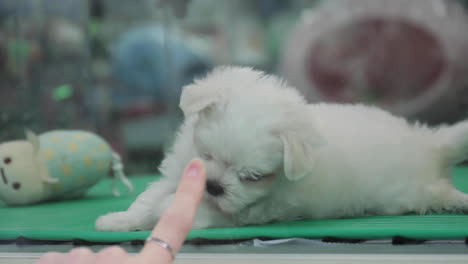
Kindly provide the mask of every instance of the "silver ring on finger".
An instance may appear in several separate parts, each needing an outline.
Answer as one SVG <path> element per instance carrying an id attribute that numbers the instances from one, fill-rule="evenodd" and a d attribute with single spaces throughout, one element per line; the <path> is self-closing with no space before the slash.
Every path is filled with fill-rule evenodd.
<path id="1" fill-rule="evenodd" d="M 151 236 L 146 239 L 146 242 L 152 242 L 165 249 L 169 252 L 173 260 L 175 257 L 175 253 L 172 246 L 168 243 L 163 240 L 156 237 L 153 237 Z"/>

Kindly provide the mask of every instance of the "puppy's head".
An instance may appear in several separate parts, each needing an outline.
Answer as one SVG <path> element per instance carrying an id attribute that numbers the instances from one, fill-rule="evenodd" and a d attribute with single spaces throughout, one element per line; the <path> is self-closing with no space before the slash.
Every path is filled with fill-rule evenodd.
<path id="1" fill-rule="evenodd" d="M 194 133 L 194 144 L 199 156 L 205 160 L 208 174 L 207 187 L 207 196 L 222 212 L 235 213 L 254 204 L 269 195 L 274 194 L 279 186 L 286 181 L 298 181 L 313 171 L 318 146 L 323 143 L 313 124 L 313 119 L 304 100 L 297 91 L 286 86 L 284 82 L 272 76 L 247 68 L 217 68 L 205 78 L 185 87 L 182 94 L 180 106 L 187 118 L 196 118 Z"/>

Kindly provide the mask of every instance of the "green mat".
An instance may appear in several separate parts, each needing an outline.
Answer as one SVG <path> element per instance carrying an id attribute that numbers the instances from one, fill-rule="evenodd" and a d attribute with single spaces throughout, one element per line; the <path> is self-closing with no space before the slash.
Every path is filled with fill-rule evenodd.
<path id="1" fill-rule="evenodd" d="M 97 232 L 94 228 L 94 222 L 97 217 L 110 211 L 117 211 L 126 209 L 140 192 L 144 190 L 149 182 L 155 180 L 154 176 L 132 177 L 137 192 L 134 194 L 116 198 L 110 194 L 110 180 L 104 180 L 90 190 L 85 199 L 47 203 L 32 206 L 11 208 L 0 204 L 0 240 L 11 240 L 23 237 L 30 239 L 65 241 L 79 239 L 93 242 L 121 242 L 144 239 L 149 235 L 149 231 L 133 232 Z M 396 236 L 427 239 L 458 239 L 468 237 L 468 215 L 429 215 L 421 216 L 410 215 L 406 216 L 392 216 L 331 220 L 313 220 L 257 226 L 234 228 L 222 228 L 199 230 L 193 230 L 187 239 L 200 238 L 218 240 L 233 240 L 260 237 L 278 238 L 297 237 L 318 238 L 329 237 L 369 239 L 390 238 Z M 455 169 L 454 180 L 459 189 L 468 192 L 468 167 Z"/>

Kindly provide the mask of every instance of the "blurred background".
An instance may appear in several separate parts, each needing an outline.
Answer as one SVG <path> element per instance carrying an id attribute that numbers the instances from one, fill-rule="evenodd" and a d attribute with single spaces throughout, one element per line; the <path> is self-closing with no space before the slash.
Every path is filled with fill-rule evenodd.
<path id="1" fill-rule="evenodd" d="M 154 173 L 183 117 L 177 106 L 182 87 L 219 65 L 248 65 L 283 77 L 302 92 L 309 102 L 335 102 L 375 104 L 403 117 L 436 125 L 455 122 L 468 117 L 468 1 L 454 0 L 217 0 L 0 0 L 0 142 L 24 138 L 24 127 L 39 133 L 57 129 L 84 129 L 93 131 L 104 137 L 123 157 L 129 174 Z"/>

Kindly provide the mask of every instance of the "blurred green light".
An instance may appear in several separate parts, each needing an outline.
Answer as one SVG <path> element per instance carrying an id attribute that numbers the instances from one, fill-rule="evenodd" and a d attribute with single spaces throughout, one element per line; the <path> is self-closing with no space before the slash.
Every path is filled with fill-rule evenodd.
<path id="1" fill-rule="evenodd" d="M 54 100 L 59 101 L 65 100 L 73 96 L 73 88 L 72 86 L 68 84 L 63 84 L 65 85 L 58 86 L 58 87 L 54 89 L 53 94 L 52 96 Z"/>

